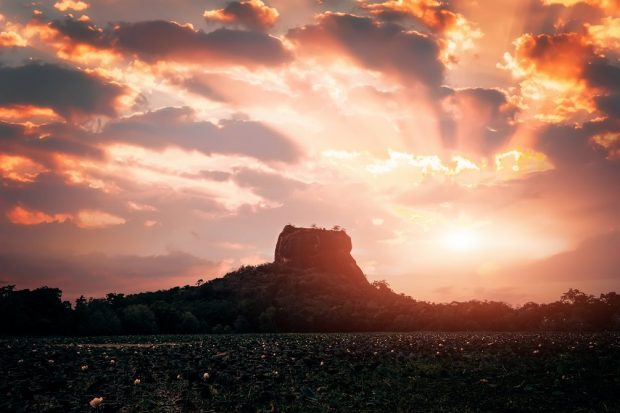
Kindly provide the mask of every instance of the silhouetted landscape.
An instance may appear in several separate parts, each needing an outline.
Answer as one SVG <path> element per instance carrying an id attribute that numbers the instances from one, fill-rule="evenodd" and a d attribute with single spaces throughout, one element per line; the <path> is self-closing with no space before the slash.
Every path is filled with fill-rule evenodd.
<path id="1" fill-rule="evenodd" d="M 73 304 L 62 300 L 62 290 L 45 287 L 33 290 L 16 290 L 11 286 L 1 287 L 0 301 L 1 333 L 7 335 L 100 335 L 133 334 L 322 332 L 413 331 L 595 331 L 620 329 L 620 295 L 612 292 L 595 297 L 574 289 L 567 291 L 556 302 L 545 304 L 530 303 L 514 308 L 502 302 L 484 301 L 451 302 L 438 304 L 419 301 L 393 291 L 385 281 L 368 282 L 350 254 L 352 241 L 344 231 L 286 226 L 280 235 L 273 263 L 244 267 L 201 285 L 177 287 L 168 290 L 135 294 L 110 293 L 104 298 L 80 298 Z"/>
<path id="2" fill-rule="evenodd" d="M 0 413 L 132 412 L 278 413 L 519 412 L 620 412 L 620 0 L 0 0 Z"/>
<path id="3" fill-rule="evenodd" d="M 29 291 L 6 286 L 1 289 L 0 317 L 2 321 L 0 403 L 1 411 L 177 411 L 181 412 L 370 411 L 614 411 L 620 402 L 620 297 L 614 292 L 595 297 L 571 288 L 556 302 L 545 304 L 528 303 L 516 309 L 502 302 L 474 301 L 439 304 L 423 302 L 393 291 L 385 281 L 369 282 L 351 255 L 352 241 L 342 229 L 298 228 L 287 225 L 278 238 L 274 262 L 256 266 L 245 266 L 206 283 L 138 294 L 109 293 L 105 298 L 79 298 L 74 305 L 62 299 L 61 290 L 45 287 Z"/>

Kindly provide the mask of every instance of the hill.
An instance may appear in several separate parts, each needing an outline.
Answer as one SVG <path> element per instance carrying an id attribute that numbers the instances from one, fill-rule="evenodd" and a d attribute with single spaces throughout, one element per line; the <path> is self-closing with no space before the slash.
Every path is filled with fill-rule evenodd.
<path id="1" fill-rule="evenodd" d="M 101 299 L 78 299 L 74 306 L 61 300 L 62 290 L 45 287 L 33 290 L 16 290 L 11 286 L 0 288 L 0 334 L 79 334 L 88 335 L 138 333 L 312 332 L 447 330 L 596 330 L 620 328 L 620 296 L 613 292 L 596 297 L 571 289 L 556 302 L 548 304 L 529 303 L 519 308 L 513 308 L 503 302 L 481 301 L 456 302 L 440 304 L 417 301 L 410 297 L 393 292 L 385 281 L 369 283 L 351 255 L 352 241 L 344 231 L 313 228 L 298 228 L 287 225 L 278 238 L 274 262 L 256 266 L 246 266 L 198 286 L 176 287 L 168 290 L 127 295 L 112 292 Z"/>

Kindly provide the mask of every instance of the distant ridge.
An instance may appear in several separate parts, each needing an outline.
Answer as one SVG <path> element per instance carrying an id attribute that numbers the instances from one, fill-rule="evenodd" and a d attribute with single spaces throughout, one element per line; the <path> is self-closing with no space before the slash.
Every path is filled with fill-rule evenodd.
<path id="1" fill-rule="evenodd" d="M 62 290 L 45 287 L 33 290 L 14 290 L 13 286 L 0 287 L 0 334 L 23 335 L 92 335 L 178 333 L 319 332 L 404 331 L 427 330 L 457 331 L 590 330 L 620 330 L 620 295 L 612 292 L 595 297 L 570 288 L 557 302 L 546 304 L 528 303 L 519 308 L 513 308 L 505 303 L 475 300 L 442 304 L 424 302 L 393 292 L 386 281 L 368 282 L 351 254 L 352 240 L 342 229 L 302 228 L 286 225 L 278 236 L 273 262 L 255 266 L 244 266 L 223 276 L 195 286 L 176 287 L 168 290 L 127 295 L 112 293 L 101 299 L 77 299 L 73 309 L 70 303 L 61 301 Z"/>

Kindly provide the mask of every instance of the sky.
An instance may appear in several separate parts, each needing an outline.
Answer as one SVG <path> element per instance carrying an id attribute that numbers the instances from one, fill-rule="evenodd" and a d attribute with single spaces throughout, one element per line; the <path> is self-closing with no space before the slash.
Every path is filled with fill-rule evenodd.
<path id="1" fill-rule="evenodd" d="M 620 289 L 620 1 L 616 0 L 356 0 L 242 0 L 238 1 L 156 0 L 1 0 L 0 5 L 0 285 L 15 284 L 17 288 L 59 287 L 68 299 L 169 288 L 218 277 L 238 267 L 272 261 L 277 237 L 284 225 L 343 227 L 353 239 L 353 255 L 369 280 L 386 280 L 395 291 L 433 302 L 475 299 L 501 300 L 516 305 L 530 301 L 550 302 L 572 287 L 595 295 Z"/>

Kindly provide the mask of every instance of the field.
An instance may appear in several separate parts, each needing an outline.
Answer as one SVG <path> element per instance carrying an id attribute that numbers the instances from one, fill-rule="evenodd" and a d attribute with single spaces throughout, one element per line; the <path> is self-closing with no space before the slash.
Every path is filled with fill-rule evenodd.
<path id="1" fill-rule="evenodd" d="M 466 411 L 620 411 L 620 335 L 616 333 L 416 333 L 394 334 L 315 334 L 103 337 L 95 338 L 10 338 L 0 340 L 0 412 L 131 411 L 212 411 L 219 412 L 332 411 L 337 412 Z"/>

